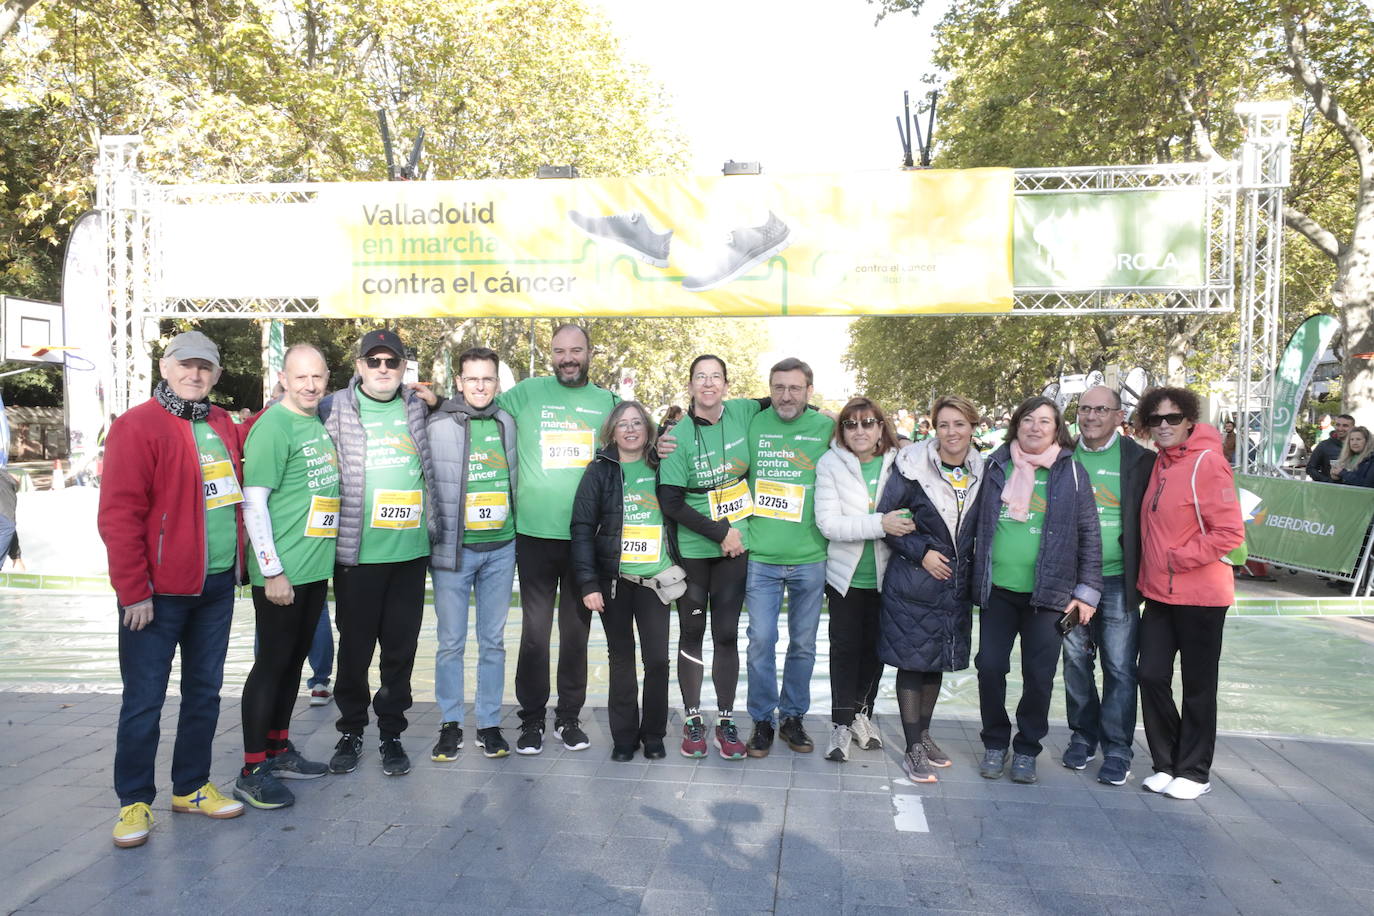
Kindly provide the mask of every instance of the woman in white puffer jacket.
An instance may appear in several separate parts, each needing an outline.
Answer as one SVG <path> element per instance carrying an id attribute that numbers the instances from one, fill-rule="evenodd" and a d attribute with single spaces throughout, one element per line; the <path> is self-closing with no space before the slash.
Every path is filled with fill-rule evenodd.
<path id="1" fill-rule="evenodd" d="M 883 743 L 869 717 L 883 669 L 877 655 L 881 583 L 890 550 L 883 541 L 884 534 L 903 535 L 914 529 L 911 521 L 898 510 L 881 516 L 875 509 L 897 453 L 896 434 L 880 407 L 869 399 L 856 396 L 841 410 L 831 448 L 817 463 L 816 520 L 823 535 L 829 540 L 826 565 L 832 704 L 832 724 L 827 759 L 846 762 L 852 738 L 864 749 L 880 749 Z"/>

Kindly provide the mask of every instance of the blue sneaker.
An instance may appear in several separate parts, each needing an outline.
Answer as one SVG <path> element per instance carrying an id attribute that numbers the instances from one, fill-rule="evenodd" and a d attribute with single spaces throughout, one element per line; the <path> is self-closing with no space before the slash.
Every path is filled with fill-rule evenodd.
<path id="1" fill-rule="evenodd" d="M 1097 775 L 1097 780 L 1101 783 L 1116 786 L 1124 785 L 1130 775 L 1129 762 L 1122 758 L 1114 756 L 1106 756 Z"/>
<path id="2" fill-rule="evenodd" d="M 1071 741 L 1062 758 L 1063 767 L 1080 771 L 1086 768 L 1088 762 L 1094 755 L 1094 751 L 1087 746 L 1079 742 Z"/>

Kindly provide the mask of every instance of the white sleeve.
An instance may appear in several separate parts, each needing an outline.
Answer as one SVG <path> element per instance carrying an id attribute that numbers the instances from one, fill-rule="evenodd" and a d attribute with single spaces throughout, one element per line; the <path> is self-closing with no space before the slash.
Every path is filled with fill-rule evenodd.
<path id="1" fill-rule="evenodd" d="M 245 528 L 252 543 L 261 571 L 266 578 L 281 575 L 284 571 L 275 546 L 267 503 L 272 490 L 267 487 L 243 487 L 244 500 L 243 515 Z"/>

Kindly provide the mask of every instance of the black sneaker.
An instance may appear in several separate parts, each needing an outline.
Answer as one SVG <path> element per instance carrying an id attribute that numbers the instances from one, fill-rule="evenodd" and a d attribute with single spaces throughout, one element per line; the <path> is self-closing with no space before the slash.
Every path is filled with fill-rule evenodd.
<path id="1" fill-rule="evenodd" d="M 524 723 L 521 728 L 521 733 L 516 745 L 516 753 L 522 755 L 536 755 L 541 753 L 543 749 L 543 723 Z"/>
<path id="2" fill-rule="evenodd" d="M 666 756 L 666 748 L 663 739 L 650 739 L 646 738 L 643 742 L 643 752 L 645 759 L 664 759 Z"/>
<path id="3" fill-rule="evenodd" d="M 580 727 L 578 720 L 574 719 L 555 723 L 555 733 L 559 736 L 567 750 L 578 751 L 587 749 L 590 745 L 589 737 Z"/>
<path id="4" fill-rule="evenodd" d="M 322 777 L 330 771 L 326 764 L 305 759 L 296 749 L 292 743 L 288 740 L 286 750 L 267 761 L 269 768 L 278 779 L 310 779 Z"/>
<path id="5" fill-rule="evenodd" d="M 793 752 L 804 753 L 811 753 L 814 749 L 814 744 L 805 731 L 801 717 L 786 717 L 782 721 L 778 730 L 778 734 Z"/>
<path id="6" fill-rule="evenodd" d="M 248 775 L 241 775 L 237 778 L 232 794 L 243 802 L 255 808 L 267 810 L 291 806 L 294 802 L 294 795 L 274 776 L 270 767 L 265 762 L 257 765 Z"/>
<path id="7" fill-rule="evenodd" d="M 504 758 L 510 754 L 510 746 L 503 736 L 499 727 L 495 727 L 481 728 L 476 731 L 478 745 L 482 748 L 484 756 L 488 758 Z"/>
<path id="8" fill-rule="evenodd" d="M 342 774 L 351 772 L 356 769 L 362 745 L 362 734 L 344 732 L 336 745 L 335 752 L 328 765 L 329 772 L 336 774 Z"/>
<path id="9" fill-rule="evenodd" d="M 774 740 L 774 727 L 771 722 L 763 721 L 756 721 L 747 746 L 747 754 L 751 757 L 760 758 L 768 756 Z"/>
<path id="10" fill-rule="evenodd" d="M 1032 784 L 1037 781 L 1036 766 L 1036 758 L 1030 755 L 1018 753 L 1013 753 L 1011 768 L 1011 778 L 1013 782 L 1021 784 Z"/>
<path id="11" fill-rule="evenodd" d="M 389 776 L 407 775 L 411 768 L 410 761 L 404 750 L 399 737 L 385 737 L 380 740 L 379 747 L 383 772 Z"/>
<path id="12" fill-rule="evenodd" d="M 443 722 L 441 727 L 438 739 L 431 753 L 431 760 L 437 762 L 449 762 L 457 759 L 457 751 L 464 747 L 463 730 L 457 722 Z"/>

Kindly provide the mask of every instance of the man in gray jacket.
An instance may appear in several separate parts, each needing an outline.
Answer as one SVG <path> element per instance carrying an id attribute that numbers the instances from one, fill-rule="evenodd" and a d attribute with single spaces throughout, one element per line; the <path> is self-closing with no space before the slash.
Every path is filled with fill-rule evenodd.
<path id="1" fill-rule="evenodd" d="M 422 618 L 430 544 L 427 521 L 434 471 L 427 432 L 428 408 L 415 392 L 402 388 L 406 349 L 394 331 L 378 330 L 365 334 L 359 345 L 356 373 L 348 387 L 334 394 L 319 412 L 339 454 L 341 501 L 334 580 L 336 625 L 339 632 L 335 697 L 339 712 L 336 726 L 341 736 L 329 765 L 332 773 L 348 773 L 357 767 L 370 701 L 377 718 L 383 771 L 388 775 L 404 775 L 411 767 L 399 737 L 408 724 L 404 713 L 412 704 L 411 677 Z M 378 647 L 380 684 L 374 697 L 369 690 L 368 672 Z"/>
<path id="2" fill-rule="evenodd" d="M 475 590 L 478 657 L 474 708 L 477 742 L 487 758 L 507 757 L 510 749 L 499 728 L 505 673 L 504 631 L 509 611 L 516 563 L 514 501 L 518 470 L 516 427 L 511 415 L 497 406 L 499 356 L 489 348 L 473 347 L 458 356 L 459 396 L 446 400 L 429 418 L 428 431 L 436 471 L 431 517 L 433 548 L 430 563 L 434 585 L 438 644 L 435 662 L 435 695 L 442 714 L 440 732 L 430 758 L 435 761 L 452 761 L 463 746 L 464 698 L 464 654 L 467 635 L 469 599 Z"/>

